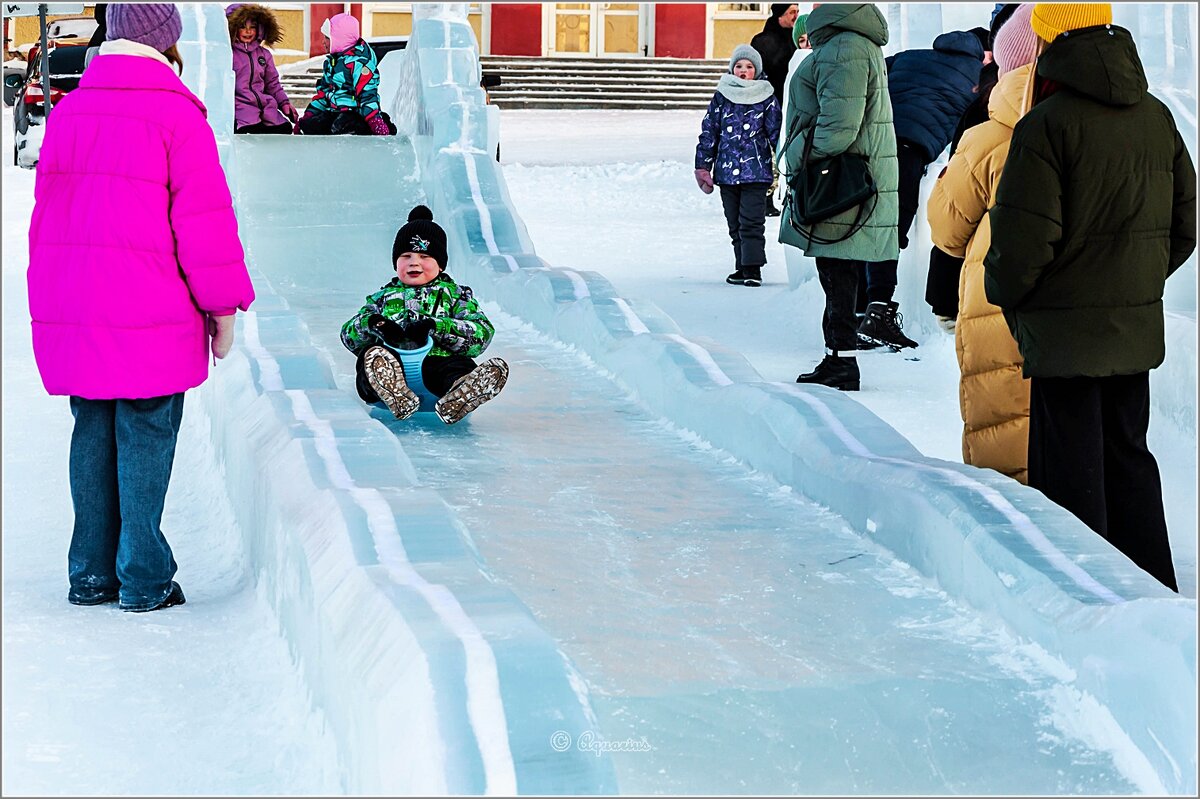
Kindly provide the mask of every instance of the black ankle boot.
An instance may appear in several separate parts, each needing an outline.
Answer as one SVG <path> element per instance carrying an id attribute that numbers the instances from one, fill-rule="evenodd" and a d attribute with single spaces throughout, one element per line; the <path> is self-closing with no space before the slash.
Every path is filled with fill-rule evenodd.
<path id="1" fill-rule="evenodd" d="M 858 391 L 860 387 L 860 374 L 858 365 L 855 357 L 839 357 L 835 354 L 826 356 L 811 372 L 798 375 L 796 383 L 811 383 L 825 385 L 844 391 Z"/>
<path id="2" fill-rule="evenodd" d="M 726 282 L 733 285 L 744 285 L 745 281 L 745 275 L 742 269 L 740 267 L 726 277 Z"/>
<path id="3" fill-rule="evenodd" d="M 761 266 L 743 266 L 741 270 L 743 277 L 743 285 L 750 287 L 757 287 L 762 285 Z"/>

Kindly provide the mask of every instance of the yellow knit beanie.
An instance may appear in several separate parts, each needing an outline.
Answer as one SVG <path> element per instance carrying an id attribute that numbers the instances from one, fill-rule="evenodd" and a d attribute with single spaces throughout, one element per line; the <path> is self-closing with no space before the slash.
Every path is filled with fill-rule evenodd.
<path id="1" fill-rule="evenodd" d="M 1051 42 L 1064 32 L 1102 25 L 1111 24 L 1113 19 L 1111 3 L 1037 3 L 1034 7 L 1030 23 L 1033 30 L 1039 37 L 1047 42 Z"/>

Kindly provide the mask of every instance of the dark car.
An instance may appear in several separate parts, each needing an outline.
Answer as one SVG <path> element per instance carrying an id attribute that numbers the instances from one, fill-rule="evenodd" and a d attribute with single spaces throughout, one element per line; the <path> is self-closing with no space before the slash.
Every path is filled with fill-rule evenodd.
<path id="1" fill-rule="evenodd" d="M 36 166 L 42 137 L 44 133 L 45 115 L 41 70 L 40 48 L 34 47 L 30 52 L 27 75 L 14 100 L 14 165 L 30 168 Z M 53 116 L 53 105 L 60 101 L 66 93 L 77 88 L 84 69 L 84 62 L 87 50 L 86 42 L 78 44 L 51 44 L 49 56 L 50 68 L 50 96 Z"/>
<path id="2" fill-rule="evenodd" d="M 376 60 L 381 61 L 387 53 L 397 50 L 405 49 L 408 43 L 410 37 L 406 35 L 400 36 L 384 36 L 372 37 L 366 40 L 376 55 Z"/>

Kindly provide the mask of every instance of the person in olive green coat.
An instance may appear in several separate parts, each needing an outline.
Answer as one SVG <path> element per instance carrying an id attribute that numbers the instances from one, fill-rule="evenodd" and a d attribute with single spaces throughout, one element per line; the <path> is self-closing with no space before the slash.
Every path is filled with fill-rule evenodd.
<path id="1" fill-rule="evenodd" d="M 829 385 L 846 391 L 859 389 L 859 370 L 855 356 L 858 324 L 855 313 L 859 264 L 898 258 L 898 168 L 885 61 L 881 48 L 889 39 L 885 18 L 874 4 L 821 4 L 808 15 L 806 29 L 812 52 L 800 65 L 789 83 L 785 146 L 782 156 L 785 174 L 793 175 L 801 168 L 806 140 L 812 136 L 812 158 L 825 158 L 845 152 L 866 155 L 878 193 L 861 228 L 842 241 L 820 243 L 809 238 L 838 239 L 852 229 L 858 209 L 851 209 L 808 230 L 792 222 L 792 198 L 786 199 L 780 229 L 780 241 L 814 257 L 826 300 L 823 328 L 827 355 L 813 371 L 799 376 L 797 382 Z"/>
<path id="2" fill-rule="evenodd" d="M 1164 514 L 1158 465 L 1146 445 L 1149 410 L 1149 371 L 1164 361 L 1164 281 L 1192 254 L 1196 244 L 1196 172 L 1170 111 L 1147 91 L 1147 80 L 1130 32 L 1111 24 L 1111 7 L 1106 4 L 1036 4 L 1030 26 L 1048 44 L 1036 63 L 1032 110 L 1016 124 L 989 220 L 993 237 L 984 261 L 986 298 L 1002 309 L 1024 361 L 1023 374 L 1031 379 L 1028 483 L 1074 514 L 1165 585 L 1177 590 Z"/>

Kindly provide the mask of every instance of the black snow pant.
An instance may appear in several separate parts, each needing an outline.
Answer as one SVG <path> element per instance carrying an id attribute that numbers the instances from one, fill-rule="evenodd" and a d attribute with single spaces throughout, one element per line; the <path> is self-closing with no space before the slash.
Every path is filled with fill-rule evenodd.
<path id="1" fill-rule="evenodd" d="M 822 324 L 825 346 L 829 354 L 842 357 L 852 357 L 856 356 L 858 323 L 855 317 L 855 301 L 860 269 L 864 262 L 852 260 L 819 257 L 815 259 L 819 278 L 826 300 Z"/>
<path id="2" fill-rule="evenodd" d="M 1031 378 L 1029 457 L 1029 485 L 1041 491 L 1049 499 L 1068 510 L 1168 588 L 1178 591 L 1167 531 L 1159 469 L 1146 441 L 1149 418 L 1149 373 L 1105 377 Z"/>
<path id="3" fill-rule="evenodd" d="M 235 130 L 236 134 L 291 134 L 293 131 L 293 126 L 289 123 L 283 123 L 276 125 L 270 124 L 263 122 L 253 124 L 240 127 Z"/>
<path id="4" fill-rule="evenodd" d="M 739 271 L 744 267 L 761 267 L 766 264 L 765 243 L 765 230 L 766 208 L 770 184 L 764 182 L 720 186 L 721 199 L 729 233 L 735 256 L 735 266 Z"/>
<path id="5" fill-rule="evenodd" d="M 374 135 L 371 129 L 361 114 L 356 111 L 314 111 L 311 116 L 302 117 L 299 123 L 299 133 L 306 135 Z M 380 112 L 392 135 L 396 133 L 396 127 L 387 114 Z"/>
<path id="6" fill-rule="evenodd" d="M 918 209 L 921 181 L 927 167 L 924 154 L 918 148 L 900 140 L 897 144 L 897 153 L 899 174 L 898 191 L 899 214 L 898 221 L 898 233 L 900 248 L 905 249 L 908 244 L 908 234 Z M 864 313 L 868 302 L 891 302 L 897 285 L 898 259 L 879 262 L 867 262 L 860 276 L 857 294 L 856 309 L 857 313 Z"/>
<path id="7" fill-rule="evenodd" d="M 422 363 L 422 381 L 431 394 L 438 397 L 444 396 L 458 379 L 472 371 L 477 365 L 475 361 L 467 356 L 454 354 L 447 356 L 427 356 Z M 368 403 L 376 403 L 381 401 L 378 395 L 371 386 L 365 373 L 364 358 L 368 346 L 358 356 L 356 364 L 356 389 L 361 399 Z"/>

